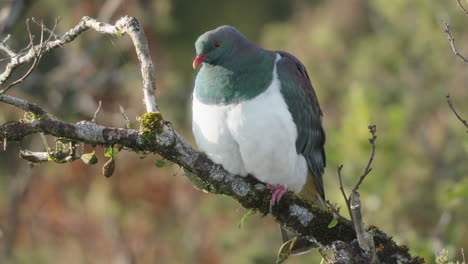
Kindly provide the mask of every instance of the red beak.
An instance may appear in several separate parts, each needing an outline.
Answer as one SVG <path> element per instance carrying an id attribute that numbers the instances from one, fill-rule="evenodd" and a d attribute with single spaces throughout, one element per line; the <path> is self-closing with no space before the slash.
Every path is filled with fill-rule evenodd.
<path id="1" fill-rule="evenodd" d="M 200 64 L 205 60 L 206 56 L 207 55 L 199 55 L 194 59 L 193 63 L 193 67 L 195 70 L 198 66 Z"/>

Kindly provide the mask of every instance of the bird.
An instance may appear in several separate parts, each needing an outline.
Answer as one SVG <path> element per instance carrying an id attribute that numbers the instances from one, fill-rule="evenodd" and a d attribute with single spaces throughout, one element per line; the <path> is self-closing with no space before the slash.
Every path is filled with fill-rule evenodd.
<path id="1" fill-rule="evenodd" d="M 286 191 L 290 190 L 296 193 L 302 198 L 324 208 L 325 194 L 323 184 L 323 176 L 326 160 L 324 148 L 325 142 L 325 132 L 323 128 L 323 113 L 305 66 L 294 56 L 287 52 L 263 49 L 246 38 L 242 33 L 232 26 L 225 25 L 206 32 L 200 35 L 195 43 L 196 56 L 193 62 L 193 69 L 201 67 L 195 77 L 192 101 L 192 129 L 196 144 L 200 150 L 230 173 L 243 176 L 251 175 L 265 184 L 273 191 L 270 203 L 270 212 Z M 307 240 L 297 238 L 290 254 L 296 255 L 308 252 L 317 245 Z M 284 244 L 298 235 L 280 226 Z"/>

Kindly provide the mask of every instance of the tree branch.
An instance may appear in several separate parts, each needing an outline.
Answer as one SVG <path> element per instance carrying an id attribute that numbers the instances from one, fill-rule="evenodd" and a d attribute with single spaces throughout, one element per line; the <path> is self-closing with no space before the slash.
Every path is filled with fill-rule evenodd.
<path id="1" fill-rule="evenodd" d="M 446 22 L 444 22 L 444 32 L 447 34 L 453 53 L 461 59 L 466 63 L 468 63 L 468 59 L 467 59 L 462 55 L 459 53 L 455 45 L 455 39 L 452 34 L 451 32 L 450 25 Z"/>
<path id="2" fill-rule="evenodd" d="M 462 10 L 464 13 L 468 15 L 468 10 L 466 9 L 465 8 L 461 3 L 460 0 L 457 0 L 458 5 Z"/>
<path id="3" fill-rule="evenodd" d="M 24 120 L 20 122 L 10 122 L 0 126 L 0 140 L 18 141 L 31 134 L 43 133 L 76 141 L 97 145 L 112 145 L 117 144 L 134 151 L 144 151 L 156 153 L 167 159 L 180 165 L 188 172 L 187 176 L 191 179 L 198 188 L 214 193 L 228 195 L 240 202 L 244 207 L 257 210 L 265 214 L 269 214 L 269 199 L 271 193 L 264 184 L 252 177 L 243 177 L 230 174 L 222 168 L 194 149 L 181 137 L 173 129 L 169 122 L 163 120 L 159 114 L 155 113 L 145 114 L 142 119 L 143 130 L 126 129 L 100 126 L 90 121 L 82 121 L 75 124 L 68 123 L 51 117 L 39 107 L 24 100 L 16 99 L 6 95 L 0 95 L 0 101 L 7 102 L 38 115 L 36 119 Z M 356 237 L 353 227 L 346 221 L 339 219 L 337 226 L 328 229 L 328 225 L 333 218 L 333 213 L 328 210 L 322 210 L 301 199 L 291 192 L 287 192 L 283 197 L 279 207 L 275 207 L 272 214 L 279 223 L 317 242 L 324 247 L 340 255 L 350 255 L 355 249 L 351 246 Z M 374 240 L 379 249 L 378 254 L 379 259 L 385 263 L 397 263 L 397 258 L 403 263 L 423 263 L 419 257 L 411 257 L 406 247 L 397 246 L 393 240 L 375 227 L 370 228 L 374 234 Z"/>
<path id="4" fill-rule="evenodd" d="M 372 168 L 370 167 L 374 159 L 376 147 L 375 142 L 376 138 L 377 140 L 376 131 L 376 126 L 374 125 L 369 125 L 368 128 L 371 134 L 371 138 L 369 138 L 369 142 L 371 143 L 372 147 L 371 155 L 370 156 L 366 167 L 363 173 L 360 177 L 358 181 L 354 187 L 352 191 L 357 191 L 360 186 L 365 178 L 372 170 Z"/>
<path id="5" fill-rule="evenodd" d="M 6 66 L 5 70 L 0 76 L 0 84 L 4 83 L 18 67 L 34 60 L 39 52 L 41 54 L 52 50 L 62 46 L 72 41 L 86 30 L 91 28 L 100 33 L 119 36 L 127 34 L 131 37 L 140 63 L 143 81 L 144 102 L 146 107 L 147 112 L 158 112 L 159 110 L 154 94 L 156 87 L 154 69 L 149 52 L 148 45 L 143 29 L 139 24 L 138 20 L 132 17 L 124 16 L 118 20 L 112 25 L 99 22 L 89 17 L 83 17 L 77 25 L 55 40 L 33 46 L 24 54 L 15 54 L 3 41 L 0 45 L 0 49 L 5 51 L 11 56 L 10 61 Z"/>
<path id="6" fill-rule="evenodd" d="M 466 128 L 468 128 L 468 124 L 467 120 L 464 120 L 458 113 L 455 108 L 453 104 L 452 98 L 451 97 L 449 93 L 446 97 L 447 98 L 447 102 L 449 106 L 455 115 Z M 468 134 L 468 131 L 467 132 Z"/>
<path id="7" fill-rule="evenodd" d="M 51 116 L 39 106 L 22 99 L 3 94 L 0 97 L 0 101 L 14 106 L 31 113 L 21 120 L 8 122 L 0 126 L 0 141 L 20 141 L 28 135 L 42 133 L 78 142 L 108 146 L 117 144 L 132 151 L 157 153 L 164 158 L 177 164 L 184 168 L 187 176 L 197 188 L 213 193 L 227 195 L 235 199 L 246 208 L 257 210 L 265 215 L 270 213 L 269 206 L 271 191 L 267 189 L 265 184 L 250 176 L 244 177 L 231 174 L 196 150 L 177 133 L 170 122 L 163 119 L 160 113 L 145 113 L 141 119 L 141 130 L 119 128 L 102 126 L 90 121 L 81 121 L 77 123 L 68 123 Z M 279 205 L 273 208 L 272 216 L 282 225 L 332 252 L 334 263 L 369 263 L 369 258 L 360 249 L 353 226 L 349 222 L 339 218 L 337 224 L 331 228 L 327 227 L 334 218 L 332 210 L 319 208 L 300 198 L 292 192 L 286 192 Z M 71 41 L 88 28 L 93 28 L 99 32 L 114 34 L 129 33 L 135 44 L 140 62 L 144 81 L 145 103 L 148 112 L 159 110 L 154 99 L 154 72 L 143 31 L 135 18 L 123 17 L 114 26 L 98 22 L 85 16 L 78 25 L 57 40 L 48 42 L 43 51 L 48 51 Z M 423 259 L 409 255 L 407 247 L 398 245 L 386 234 L 375 227 L 370 227 L 366 230 L 372 233 L 377 250 L 377 258 L 383 263 L 424 263 Z M 13 69 L 33 59 L 33 55 L 29 52 L 12 59 L 7 69 L 1 76 L 3 81 L 9 77 Z"/>

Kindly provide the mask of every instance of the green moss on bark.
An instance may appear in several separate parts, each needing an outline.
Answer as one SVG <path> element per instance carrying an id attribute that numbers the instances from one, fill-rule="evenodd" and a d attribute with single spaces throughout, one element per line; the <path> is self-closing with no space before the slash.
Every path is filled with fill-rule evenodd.
<path id="1" fill-rule="evenodd" d="M 153 151 L 160 150 L 159 145 L 156 140 L 156 135 L 163 133 L 163 118 L 160 112 L 152 112 L 151 113 L 147 113 L 143 115 L 141 119 L 142 121 L 142 130 L 143 128 L 142 140 L 143 144 L 149 146 Z"/>
<path id="2" fill-rule="evenodd" d="M 155 132 L 160 135 L 163 131 L 163 120 L 164 120 L 160 112 L 151 112 L 143 115 L 141 120 L 142 120 L 143 131 L 150 131 Z"/>

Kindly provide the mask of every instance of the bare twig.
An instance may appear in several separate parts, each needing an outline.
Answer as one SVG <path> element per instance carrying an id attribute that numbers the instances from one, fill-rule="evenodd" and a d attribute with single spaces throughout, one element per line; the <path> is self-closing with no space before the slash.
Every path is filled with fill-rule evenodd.
<path id="1" fill-rule="evenodd" d="M 351 212 L 350 203 L 350 201 L 347 195 L 346 194 L 343 184 L 342 175 L 342 171 L 343 165 L 339 165 L 337 168 L 338 174 L 339 183 L 340 187 L 339 188 L 346 203 L 347 208 L 349 213 Z M 350 215 L 352 221 L 352 216 L 350 213 Z"/>
<path id="2" fill-rule="evenodd" d="M 143 83 L 144 101 L 146 108 L 146 112 L 159 112 L 159 108 L 156 103 L 156 99 L 154 94 L 156 89 L 155 74 L 154 68 L 149 52 L 148 43 L 144 33 L 143 28 L 139 24 L 138 20 L 134 18 L 128 21 L 125 32 L 129 34 L 132 39 L 135 46 L 138 59 L 139 59 L 141 71 L 143 79 Z"/>
<path id="3" fill-rule="evenodd" d="M 451 97 L 449 93 L 446 97 L 447 99 L 448 104 L 451 109 L 456 116 L 465 127 L 468 128 L 468 124 L 467 120 L 464 120 L 458 113 L 455 108 Z M 468 133 L 468 130 L 467 131 Z"/>
<path id="4" fill-rule="evenodd" d="M 460 0 L 457 0 L 457 2 L 459 6 L 463 11 L 464 13 L 468 15 L 468 12 L 466 8 L 465 10 L 465 7 L 461 4 Z"/>
<path id="5" fill-rule="evenodd" d="M 154 67 L 149 52 L 148 44 L 144 32 L 137 19 L 131 17 L 125 16 L 121 18 L 113 25 L 99 22 L 85 15 L 77 25 L 55 40 L 47 42 L 45 45 L 37 45 L 31 48 L 27 53 L 20 56 L 13 56 L 4 71 L 0 75 L 0 84 L 4 83 L 18 67 L 34 60 L 36 56 L 35 51 L 41 48 L 44 53 L 64 45 L 72 41 L 86 30 L 91 28 L 100 33 L 120 36 L 127 33 L 131 38 L 135 47 L 138 58 L 140 63 L 143 80 L 144 101 L 147 112 L 158 112 L 159 110 L 154 93 L 156 89 Z"/>
<path id="6" fill-rule="evenodd" d="M 35 68 L 39 62 L 42 55 L 42 49 L 44 45 L 44 24 L 40 23 L 41 29 L 41 31 L 40 42 L 38 46 L 40 48 L 36 51 L 33 40 L 33 36 L 30 30 L 29 23 L 29 18 L 26 22 L 27 31 L 29 36 L 30 42 L 29 47 L 30 45 L 33 50 L 34 58 L 32 64 L 26 73 L 21 77 L 15 81 L 11 83 L 5 88 L 2 90 L 0 90 L 0 94 L 3 94 L 16 85 L 23 82 L 32 72 Z M 52 32 L 46 42 L 48 42 L 53 33 L 54 32 Z M 57 24 L 55 24 L 54 28 L 55 30 L 55 28 Z"/>
<path id="7" fill-rule="evenodd" d="M 9 33 L 1 42 L 0 44 L 5 44 L 11 37 L 11 36 Z"/>
<path id="8" fill-rule="evenodd" d="M 100 100 L 98 104 L 98 106 L 95 112 L 92 120 L 91 121 L 91 122 L 95 122 L 96 118 L 97 118 L 97 114 L 98 114 L 100 110 L 102 105 L 102 101 Z"/>
<path id="9" fill-rule="evenodd" d="M 340 190 L 346 203 L 358 240 L 359 246 L 365 251 L 371 254 L 370 258 L 372 262 L 370 263 L 377 263 L 376 256 L 375 247 L 373 242 L 369 234 L 365 229 L 364 224 L 362 218 L 360 196 L 359 192 L 357 191 L 367 175 L 372 171 L 371 165 L 374 159 L 376 146 L 375 147 L 375 142 L 377 137 L 376 132 L 376 125 L 369 125 L 368 127 L 372 137 L 368 139 L 372 146 L 371 154 L 363 173 L 356 184 L 353 188 L 349 197 L 347 196 L 343 186 L 342 176 L 341 173 L 343 165 L 338 166 L 338 175 L 340 187 Z"/>
<path id="10" fill-rule="evenodd" d="M 444 32 L 447 34 L 453 53 L 461 59 L 466 63 L 468 63 L 468 59 L 467 59 L 462 55 L 460 54 L 456 48 L 455 43 L 455 39 L 452 34 L 451 32 L 450 25 L 446 22 L 444 22 Z"/>
<path id="11" fill-rule="evenodd" d="M 10 38 L 11 35 L 8 34 L 2 41 L 0 44 L 0 51 L 2 51 L 6 54 L 11 58 L 16 56 L 17 55 L 6 43 Z"/>
<path id="12" fill-rule="evenodd" d="M 56 26 L 57 26 L 60 20 L 60 17 L 57 17 L 55 21 L 54 25 L 52 29 L 50 29 L 44 26 L 43 21 L 38 21 L 33 17 L 30 19 L 37 25 L 43 27 L 43 30 L 49 33 L 49 40 L 51 37 L 55 37 L 53 38 L 57 39 L 61 37 L 55 33 Z"/>
<path id="13" fill-rule="evenodd" d="M 354 187 L 353 190 L 354 191 L 358 190 L 359 187 L 365 178 L 372 170 L 372 168 L 370 167 L 374 159 L 376 146 L 375 145 L 375 141 L 377 137 L 376 134 L 376 126 L 374 125 L 369 125 L 368 128 L 371 134 L 371 138 L 369 138 L 369 142 L 371 143 L 372 147 L 372 149 L 371 154 L 366 167 L 363 174 L 360 177 L 358 181 Z"/>

